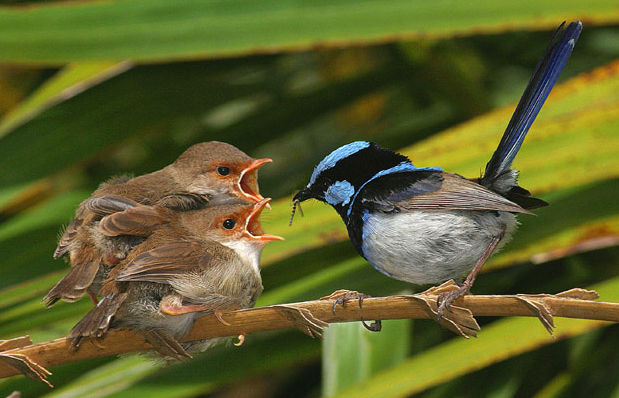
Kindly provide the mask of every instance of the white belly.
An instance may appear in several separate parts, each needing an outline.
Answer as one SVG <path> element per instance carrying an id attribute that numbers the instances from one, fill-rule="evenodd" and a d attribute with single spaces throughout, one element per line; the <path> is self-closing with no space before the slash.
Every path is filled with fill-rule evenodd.
<path id="1" fill-rule="evenodd" d="M 505 230 L 505 236 L 498 248 L 508 241 L 517 224 L 514 215 L 505 212 L 491 213 L 476 211 L 443 211 L 429 212 L 416 211 L 396 213 L 367 213 L 364 219 L 362 251 L 365 257 L 372 266 L 383 273 L 396 279 L 416 284 L 438 284 L 450 279 L 460 279 L 467 274 L 481 257 L 493 238 Z"/>

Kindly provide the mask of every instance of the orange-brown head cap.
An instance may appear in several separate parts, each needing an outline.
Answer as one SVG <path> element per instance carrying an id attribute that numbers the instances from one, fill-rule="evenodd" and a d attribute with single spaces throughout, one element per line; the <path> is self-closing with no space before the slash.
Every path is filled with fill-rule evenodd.
<path id="1" fill-rule="evenodd" d="M 202 195 L 208 195 L 211 199 L 210 204 L 219 204 L 234 203 L 235 201 L 258 202 L 264 199 L 260 194 L 257 178 L 258 169 L 264 164 L 273 161 L 267 158 L 261 159 L 251 158 L 242 151 L 230 144 L 214 141 L 192 145 L 170 166 L 178 183 L 190 192 Z"/>

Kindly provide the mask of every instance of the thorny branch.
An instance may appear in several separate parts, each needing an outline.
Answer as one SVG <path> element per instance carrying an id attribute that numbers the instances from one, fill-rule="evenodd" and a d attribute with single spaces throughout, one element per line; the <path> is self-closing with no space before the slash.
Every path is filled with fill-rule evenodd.
<path id="1" fill-rule="evenodd" d="M 198 320 L 190 333 L 183 341 L 190 341 L 276 330 L 298 327 L 311 336 L 321 336 L 315 331 L 330 323 L 370 320 L 407 319 L 436 319 L 436 300 L 439 292 L 456 288 L 452 281 L 415 295 L 365 298 L 361 308 L 356 301 L 334 307 L 334 303 L 346 291 L 340 291 L 318 300 L 288 304 L 284 307 L 299 309 L 307 323 L 305 327 L 300 327 L 299 322 L 281 310 L 281 306 L 264 307 L 224 313 L 223 317 L 228 325 L 221 322 L 214 316 L 206 316 Z M 537 316 L 551 334 L 554 327 L 553 316 L 619 322 L 619 303 L 593 301 L 599 298 L 596 292 L 582 289 L 572 289 L 555 295 L 546 294 L 532 295 L 469 295 L 455 301 L 451 311 L 439 324 L 465 337 L 474 336 L 479 328 L 473 316 Z M 98 341 L 85 340 L 77 351 L 70 350 L 70 341 L 64 338 L 33 345 L 27 336 L 0 342 L 0 379 L 22 373 L 30 378 L 47 383 L 48 367 L 92 358 L 146 350 L 151 346 L 139 335 L 127 330 L 115 330 L 109 332 L 105 339 Z"/>

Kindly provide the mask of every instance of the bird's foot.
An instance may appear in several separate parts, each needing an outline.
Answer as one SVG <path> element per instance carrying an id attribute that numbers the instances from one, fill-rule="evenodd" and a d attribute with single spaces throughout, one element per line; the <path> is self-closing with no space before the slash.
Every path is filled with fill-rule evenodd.
<path id="1" fill-rule="evenodd" d="M 276 309 L 283 316 L 287 319 L 293 322 L 294 326 L 298 328 L 302 332 L 313 338 L 318 338 L 323 339 L 324 328 L 328 326 L 328 323 L 314 317 L 310 310 L 290 305 L 275 305 L 270 307 Z"/>
<path id="2" fill-rule="evenodd" d="M 223 311 L 219 309 L 214 309 L 210 306 L 202 304 L 184 305 L 182 303 L 182 297 L 175 294 L 169 294 L 162 298 L 159 305 L 160 311 L 164 314 L 174 316 L 190 313 L 212 311 L 217 320 L 226 326 L 232 325 L 222 318 Z M 230 308 L 234 310 L 239 308 Z"/>
<path id="3" fill-rule="evenodd" d="M 402 296 L 404 297 L 418 301 L 431 319 L 435 319 L 441 326 L 458 334 L 465 338 L 476 337 L 480 328 L 469 309 L 451 305 L 449 311 L 443 312 L 441 316 L 438 316 L 439 312 L 439 307 L 438 298 L 442 294 L 447 294 L 459 290 L 459 288 L 452 279 L 437 287 L 433 287 L 421 293 L 410 296 Z"/>
<path id="4" fill-rule="evenodd" d="M 359 305 L 359 309 L 363 307 L 363 300 L 372 296 L 370 296 L 360 292 L 343 289 L 341 289 L 329 294 L 331 295 L 321 297 L 320 300 L 334 300 L 333 304 L 332 309 L 333 314 L 335 314 L 336 306 L 341 305 L 344 309 L 346 306 L 348 301 L 357 300 Z"/>
<path id="5" fill-rule="evenodd" d="M 11 350 L 22 348 L 33 344 L 29 336 L 20 337 L 8 340 L 0 340 L 0 360 L 29 378 L 44 383 L 50 387 L 54 386 L 47 380 L 47 376 L 53 374 L 44 367 L 35 362 L 25 354 L 17 352 L 11 352 Z"/>
<path id="6" fill-rule="evenodd" d="M 441 291 L 436 291 L 437 295 L 437 306 L 438 304 L 437 317 L 438 319 L 443 318 L 445 311 L 452 312 L 451 304 L 456 300 L 470 293 L 470 286 L 464 282 L 459 288 L 454 284 L 457 288 L 455 289 L 451 287 L 445 290 Z"/>
<path id="7" fill-rule="evenodd" d="M 321 297 L 320 300 L 334 300 L 332 308 L 332 313 L 335 314 L 336 309 L 339 304 L 344 308 L 346 307 L 348 301 L 352 301 L 354 300 L 358 301 L 359 308 L 362 309 L 363 307 L 363 300 L 372 296 L 355 291 L 348 290 L 344 289 L 340 289 L 327 296 Z M 380 320 L 376 320 L 370 324 L 367 324 L 362 318 L 361 322 L 366 329 L 370 331 L 377 332 L 382 329 L 382 324 Z"/>

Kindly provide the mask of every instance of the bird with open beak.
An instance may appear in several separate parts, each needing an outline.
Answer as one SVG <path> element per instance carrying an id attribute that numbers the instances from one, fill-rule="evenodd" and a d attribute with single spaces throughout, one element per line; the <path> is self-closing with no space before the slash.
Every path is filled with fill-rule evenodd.
<path id="1" fill-rule="evenodd" d="M 96 303 L 95 291 L 90 288 L 101 268 L 114 266 L 126 258 L 133 247 L 142 242 L 145 238 L 123 234 L 108 236 L 101 233 L 98 224 L 103 217 L 132 209 L 139 205 L 154 205 L 178 211 L 188 211 L 221 204 L 258 202 L 264 199 L 259 192 L 257 173 L 259 168 L 272 159 L 253 159 L 232 145 L 214 141 L 192 145 L 172 164 L 158 171 L 133 178 L 121 177 L 112 179 L 102 184 L 89 198 L 82 202 L 76 212 L 76 217 L 70 222 L 60 240 L 53 258 L 65 257 L 71 265 L 70 270 L 50 291 L 43 300 L 49 307 L 60 299 L 70 302 L 79 300 L 87 290 Z"/>
<path id="2" fill-rule="evenodd" d="M 131 329 L 142 333 L 158 352 L 167 358 L 191 357 L 184 348 L 205 349 L 218 342 L 218 338 L 191 345 L 181 344 L 177 341 L 187 334 L 198 316 L 214 313 L 221 321 L 221 312 L 252 307 L 263 290 L 259 268 L 260 255 L 267 242 L 284 239 L 278 236 L 265 234 L 258 219 L 269 198 L 256 203 L 213 206 L 191 211 L 180 212 L 157 206 L 137 206 L 129 217 L 136 233 L 140 218 L 148 224 L 157 218 L 161 225 L 157 228 L 122 261 L 110 271 L 100 291 L 101 300 L 72 330 L 69 337 L 73 339 L 73 345 L 78 346 L 84 337 L 102 338 L 110 326 Z M 104 219 L 102 225 L 103 233 L 114 233 L 114 227 Z M 117 216 L 115 222 L 123 223 Z M 156 216 L 152 208 L 160 212 Z M 145 233 L 153 228 L 144 228 Z"/>

